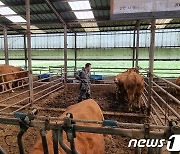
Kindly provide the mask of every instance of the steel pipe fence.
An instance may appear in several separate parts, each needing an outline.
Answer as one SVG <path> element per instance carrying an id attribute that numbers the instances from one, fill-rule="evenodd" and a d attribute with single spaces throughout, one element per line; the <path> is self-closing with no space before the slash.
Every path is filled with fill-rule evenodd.
<path id="1" fill-rule="evenodd" d="M 154 121 L 156 125 L 147 124 L 123 123 L 115 121 L 107 121 L 104 123 L 111 123 L 107 126 L 103 126 L 104 122 L 102 121 L 94 121 L 88 120 L 74 119 L 72 120 L 76 123 L 88 123 L 100 125 L 101 126 L 96 127 L 92 127 L 77 125 L 78 124 L 73 125 L 74 131 L 77 132 L 83 132 L 103 134 L 107 134 L 124 136 L 133 137 L 144 138 L 148 135 L 149 138 L 154 138 L 152 139 L 159 138 L 166 138 L 167 140 L 167 134 L 171 131 L 179 132 L 179 127 L 177 126 L 167 126 L 161 118 L 161 116 L 156 107 L 157 106 L 162 113 L 164 115 L 165 115 L 169 122 L 171 120 L 166 113 L 166 111 L 164 111 L 160 105 L 157 105 L 157 103 L 156 99 L 152 96 L 153 104 L 151 104 L 152 110 L 153 108 L 153 114 L 151 111 L 150 116 Z M 56 117 L 55 117 L 34 116 L 35 120 L 32 120 L 31 123 L 30 127 L 35 127 L 45 131 L 50 130 L 54 132 L 56 131 L 56 133 L 53 133 L 53 142 L 57 143 L 57 139 L 61 140 L 60 142 L 62 147 L 63 143 L 62 138 L 60 134 L 59 136 L 58 134 L 61 128 L 65 126 L 61 123 L 65 119 L 63 119 Z M 34 93 L 35 96 L 46 91 L 50 91 L 49 92 L 35 99 L 34 102 L 35 102 L 58 90 L 64 87 L 63 82 L 61 77 L 57 78 L 59 79 L 53 79 L 51 82 L 45 83 L 42 81 L 47 79 L 41 79 L 36 81 L 35 80 L 34 86 L 35 85 L 42 82 L 42 85 L 38 86 L 38 85 L 33 87 L 34 91 L 40 88 L 44 88 L 41 90 L 36 93 Z M 0 123 L 9 124 L 19 125 L 19 119 L 12 118 L 16 112 L 20 111 L 27 108 L 31 106 L 31 103 L 28 103 L 20 107 L 8 114 L 9 113 L 3 112 L 8 109 L 10 109 L 9 108 L 19 104 L 21 102 L 17 102 L 15 103 L 10 105 L 0 110 Z M 168 106 L 169 106 L 169 110 L 172 111 L 177 118 L 179 118 L 179 114 L 171 107 L 162 98 L 163 102 L 164 103 Z M 148 107 L 147 103 L 148 99 L 145 93 L 142 94 L 143 102 L 145 103 L 146 107 Z M 48 118 L 50 122 L 48 123 L 49 128 L 47 129 L 45 126 L 45 120 L 46 122 Z M 47 85 L 51 84 L 54 83 L 52 86 L 45 88 Z M 56 144 L 56 147 L 53 148 L 57 151 L 57 147 L 60 144 Z M 152 89 L 152 92 L 158 95 L 155 91 L 156 90 Z M 42 147 L 47 150 L 47 146 L 45 146 L 46 144 Z M 154 131 L 154 129 L 158 129 L 160 131 L 158 132 Z M 42 137 L 43 141 L 44 144 L 45 137 L 46 136 Z M 53 76 L 49 77 L 47 78 L 51 79 L 55 77 Z M 145 129 L 149 129 L 148 134 L 144 133 L 148 130 Z M 24 100 L 29 98 L 29 97 L 22 100 L 23 102 Z M 54 87 L 54 88 L 55 89 L 51 90 L 50 89 Z M 146 84 L 145 82 L 146 86 L 148 86 L 147 82 Z M 1 116 L 5 116 L 3 117 L 1 119 Z M 160 121 L 157 121 L 157 117 L 158 119 Z M 147 90 L 144 91 L 147 93 Z M 110 125 L 114 125 L 113 127 Z M 25 93 L 27 92 L 22 92 Z M 56 122 L 61 122 L 59 123 Z"/>
<path id="2" fill-rule="evenodd" d="M 95 75 L 99 73 L 101 73 L 103 76 L 103 73 L 105 73 L 107 77 L 109 75 L 107 74 L 112 74 L 112 73 L 116 74 L 121 73 L 127 70 L 128 69 L 130 68 L 128 67 L 93 67 L 91 71 L 92 74 Z M 40 74 L 43 72 L 50 72 L 56 74 L 61 72 L 59 71 L 64 69 L 63 68 L 63 66 L 51 66 L 47 67 L 33 67 L 33 71 L 36 72 L 40 72 Z M 180 73 L 180 69 L 174 69 L 158 68 L 154 68 L 154 73 L 157 74 L 168 74 L 177 75 L 177 77 Z M 83 69 L 80 67 L 75 68 L 75 66 L 68 66 L 67 69 L 68 69 L 67 71 L 68 75 L 73 75 L 77 69 L 78 70 Z M 147 73 L 147 68 L 146 68 L 140 72 L 143 74 L 146 75 Z M 59 70 L 59 67 L 62 67 L 62 69 Z M 172 72 L 173 71 L 175 72 Z"/>
<path id="3" fill-rule="evenodd" d="M 176 105 L 178 106 L 180 101 L 174 96 L 167 91 L 155 82 L 155 80 L 157 77 L 159 81 L 160 80 L 166 83 L 166 84 L 179 90 L 179 86 L 178 86 L 172 82 L 166 79 L 162 78 L 158 76 L 154 73 L 152 73 L 153 77 L 152 85 L 153 85 L 151 89 L 152 95 L 150 96 L 151 98 L 151 110 L 152 108 L 151 115 L 150 115 L 154 122 L 158 125 L 162 124 L 165 125 L 170 121 L 173 120 L 170 117 L 170 113 L 173 114 L 174 118 L 178 121 L 180 121 L 180 114 L 173 108 L 172 104 Z M 142 94 L 143 100 L 143 104 L 144 102 L 147 108 L 148 100 L 147 96 L 149 96 L 148 90 L 146 88 L 150 87 L 147 81 L 145 81 L 145 87 L 144 92 L 146 92 Z M 169 101 L 171 99 L 175 102 L 170 104 L 169 104 L 167 100 L 168 97 Z M 139 67 L 140 69 L 146 71 L 148 74 L 148 70 L 143 68 Z M 164 98 L 162 95 L 161 97 L 161 93 L 164 94 Z M 150 78 L 146 77 L 147 80 L 150 80 L 148 79 Z M 164 116 L 164 119 L 161 117 Z M 158 119 L 159 121 L 156 120 Z M 164 105 L 164 109 L 163 107 Z M 168 108 L 168 112 L 167 110 Z M 152 113 L 153 111 L 153 115 Z M 159 93 L 160 91 L 160 94 Z"/>
<path id="4" fill-rule="evenodd" d="M 61 66 L 55 68 L 59 70 L 59 71 L 56 75 L 50 74 L 50 72 L 48 72 L 49 74 L 49 77 L 41 78 L 37 79 L 38 77 L 38 75 L 34 75 L 35 81 L 34 79 L 33 86 L 33 97 L 35 98 L 34 102 L 35 102 L 41 99 L 58 90 L 64 88 L 64 82 L 63 71 L 63 67 Z M 7 111 L 9 112 L 14 108 L 12 107 L 19 105 L 19 108 L 13 111 L 11 113 L 25 109 L 28 107 L 32 106 L 32 104 L 30 101 L 30 91 L 29 87 L 26 87 L 30 84 L 28 83 L 24 84 L 24 85 L 11 88 L 14 90 L 17 90 L 17 95 L 16 93 L 11 96 L 4 98 L 2 97 L 1 101 L 0 99 L 0 103 L 4 103 L 4 108 L 2 105 L 0 111 L 1 112 Z M 25 80 L 30 78 L 27 77 L 23 77 L 25 78 L 17 79 L 13 80 L 2 83 L 0 84 L 7 84 L 11 82 L 17 82 L 21 80 Z M 0 75 L 0 76 L 11 75 L 16 75 L 14 74 L 27 72 L 29 71 L 20 71 L 22 72 L 17 72 L 5 74 Z M 8 90 L 0 92 L 0 93 L 2 96 L 10 92 L 11 90 L 12 89 L 8 89 Z M 25 89 L 24 90 L 19 92 L 18 89 L 23 88 L 21 87 L 25 87 Z M 42 76 L 45 74 L 39 74 Z M 20 105 L 21 104 L 25 104 L 24 105 Z M 16 98 L 16 100 L 13 99 Z"/>
<path id="5" fill-rule="evenodd" d="M 70 151 L 68 152 L 72 153 L 72 150 L 76 150 L 77 149 L 72 149 L 72 145 L 71 147 L 69 147 L 64 143 L 62 134 L 64 130 L 69 139 L 70 144 L 74 144 L 74 137 L 72 134 L 79 132 L 93 133 L 114 135 L 125 136 L 133 138 L 138 138 L 161 139 L 165 139 L 167 140 L 172 134 L 176 133 L 180 133 L 180 127 L 178 126 L 173 122 L 171 123 L 174 125 L 166 126 L 161 126 L 163 125 L 157 126 L 158 125 L 141 124 L 119 123 L 119 122 L 111 120 L 97 121 L 86 120 L 74 119 L 70 118 L 67 114 L 67 116 L 63 118 L 52 117 L 40 116 L 35 115 L 36 110 L 34 110 L 28 113 L 28 114 L 20 112 L 15 112 L 7 117 L 1 118 L 0 116 L 0 121 L 2 124 L 19 125 L 20 125 L 20 130 L 18 134 L 18 139 L 19 151 L 24 154 L 23 150 L 24 152 L 22 137 L 29 127 L 34 127 L 39 129 L 41 133 L 42 140 L 43 146 L 43 150 L 47 152 L 48 150 L 48 146 L 46 136 L 46 131 L 52 130 L 52 134 L 53 148 L 55 153 L 58 153 L 58 147 L 60 146 L 66 151 Z M 94 126 L 85 126 L 84 123 L 94 124 L 92 125 Z M 159 129 L 162 131 L 158 132 L 153 130 L 155 129 Z M 80 124 L 82 123 L 83 125 Z M 122 127 L 127 127 L 125 128 Z"/>

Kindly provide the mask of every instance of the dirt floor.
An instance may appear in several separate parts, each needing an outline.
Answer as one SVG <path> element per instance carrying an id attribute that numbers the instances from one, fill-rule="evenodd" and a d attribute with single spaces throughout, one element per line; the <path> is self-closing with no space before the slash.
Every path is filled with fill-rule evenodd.
<path id="1" fill-rule="evenodd" d="M 92 84 L 92 97 L 99 105 L 103 111 L 109 111 L 128 112 L 127 103 L 128 102 L 124 101 L 117 102 L 115 98 L 115 86 L 113 85 L 103 85 L 93 86 Z M 53 108 L 66 108 L 71 105 L 77 103 L 77 97 L 79 92 L 78 88 L 78 84 L 69 84 L 66 89 L 62 92 L 62 90 L 58 91 L 39 101 L 34 104 L 34 107 Z M 1 146 L 5 149 L 8 154 L 15 154 L 19 153 L 18 150 L 16 138 L 19 130 L 19 127 L 15 126 L 5 125 L 0 124 L 0 146 Z M 106 154 L 131 154 L 135 152 L 135 148 L 127 148 L 130 138 L 124 137 L 114 136 L 113 135 L 111 139 L 109 136 L 105 136 L 106 150 Z M 23 138 L 24 142 L 24 146 L 26 153 L 29 153 L 36 141 L 39 136 L 39 132 L 37 129 L 33 128 L 29 128 Z M 107 115 L 106 114 L 105 119 L 111 119 L 116 120 L 120 122 L 125 122 L 142 123 L 146 122 L 144 118 L 131 117 L 118 116 L 111 116 Z M 41 111 L 40 110 L 39 115 L 59 116 L 61 113 L 53 111 Z M 2 96 L 0 100 L 5 98 L 10 95 L 12 95 L 11 93 L 7 93 L 6 96 Z M 19 96 L 19 98 L 17 99 L 21 99 L 25 96 Z M 146 154 L 146 150 L 142 150 L 144 154 L 145 152 Z M 13 100 L 13 102 L 17 101 L 17 100 Z M 15 92 L 18 93 L 19 91 Z M 178 109 L 179 111 L 179 108 L 175 108 Z M 24 90 L 19 90 L 22 91 Z"/>

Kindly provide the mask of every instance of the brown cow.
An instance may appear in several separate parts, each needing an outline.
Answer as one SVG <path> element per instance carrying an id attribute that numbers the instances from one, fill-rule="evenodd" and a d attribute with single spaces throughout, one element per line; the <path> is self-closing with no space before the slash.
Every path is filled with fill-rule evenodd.
<path id="1" fill-rule="evenodd" d="M 8 89 L 7 88 L 7 87 L 5 83 L 3 82 L 8 82 L 8 84 L 7 84 L 9 88 L 10 88 L 12 92 L 14 92 L 12 88 L 13 83 L 13 79 L 14 80 L 26 77 L 27 76 L 27 72 L 18 73 L 16 74 L 15 72 L 25 71 L 22 68 L 9 65 L 0 65 L 0 74 L 8 74 L 6 75 L 1 76 L 2 89 L 3 91 Z M 21 80 L 17 83 L 22 82 L 22 86 L 23 85 L 25 81 L 23 78 L 22 81 Z M 13 73 L 14 74 L 9 74 L 9 73 Z"/>
<path id="2" fill-rule="evenodd" d="M 125 81 L 124 84 L 125 92 L 126 90 L 129 102 L 129 111 L 132 111 L 133 105 L 135 100 L 138 104 L 138 107 L 141 108 L 141 95 L 144 90 L 144 77 L 140 75 L 135 72 L 130 73 L 128 76 L 127 76 Z"/>
<path id="3" fill-rule="evenodd" d="M 81 132 L 76 132 L 75 145 L 76 150 L 80 153 L 78 154 L 104 154 L 105 150 L 104 136 L 100 134 L 85 133 Z M 101 110 L 97 103 L 93 100 L 91 99 L 87 99 L 89 100 L 84 100 L 83 102 L 73 105 L 67 108 L 67 110 L 59 117 L 61 118 L 65 117 L 67 113 L 72 113 L 74 118 L 74 119 L 93 120 L 98 121 L 102 121 L 104 118 Z M 43 154 L 43 150 L 42 143 L 41 139 L 38 139 L 38 140 L 33 148 L 33 149 L 31 152 L 31 154 Z M 53 149 L 52 132 L 50 131 L 49 130 L 46 136 L 47 136 L 47 140 L 49 152 L 51 154 L 53 153 Z M 85 126 L 98 126 L 94 124 L 82 123 L 77 123 L 79 122 L 75 123 L 78 125 Z M 67 134 L 63 133 L 64 143 L 69 146 L 66 135 Z M 61 154 L 65 154 L 65 152 L 59 146 L 59 151 Z"/>
<path id="4" fill-rule="evenodd" d="M 8 73 L 13 73 L 14 71 L 13 67 L 12 67 L 8 65 L 1 65 L 0 68 L 0 73 L 1 75 L 4 74 L 8 74 L 6 75 L 1 76 L 2 87 L 3 92 L 5 90 L 7 90 L 7 87 L 5 83 L 3 82 L 9 82 L 7 84 L 11 90 L 13 92 L 14 92 L 12 88 L 13 83 L 13 79 L 14 81 L 17 77 L 16 74 L 10 74 Z"/>
<path id="5" fill-rule="evenodd" d="M 180 78 L 179 76 L 176 80 L 176 85 L 180 86 Z"/>
<path id="6" fill-rule="evenodd" d="M 126 92 L 124 86 L 125 81 L 128 75 L 133 72 L 139 73 L 139 70 L 136 68 L 129 68 L 128 70 L 122 73 L 117 75 L 114 80 L 114 81 L 116 84 L 116 97 L 117 101 L 119 98 L 119 94 L 124 95 L 126 95 Z"/>
<path id="7" fill-rule="evenodd" d="M 141 100 L 141 95 L 144 89 L 144 77 L 138 74 L 139 72 L 139 70 L 135 68 L 131 68 L 126 71 L 120 74 L 118 74 L 115 78 L 116 88 L 116 99 L 119 99 L 119 94 L 123 95 L 123 96 L 129 100 L 129 111 L 131 111 L 134 103 L 132 102 L 137 101 L 139 109 L 141 107 L 141 103 L 140 98 Z"/>

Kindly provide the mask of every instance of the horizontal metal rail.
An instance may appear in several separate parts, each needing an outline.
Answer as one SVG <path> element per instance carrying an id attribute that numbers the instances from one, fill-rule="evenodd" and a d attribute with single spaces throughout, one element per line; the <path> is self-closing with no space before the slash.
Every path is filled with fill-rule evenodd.
<path id="1" fill-rule="evenodd" d="M 116 121 L 114 121 L 118 124 L 117 125 L 113 127 L 125 127 L 130 129 L 133 128 L 143 129 L 145 126 L 145 124 L 129 123 L 124 123 Z M 35 116 L 35 119 L 39 121 L 44 121 L 48 119 L 53 123 L 53 122 L 58 124 L 62 124 L 62 123 L 64 120 L 64 118 L 56 117 L 39 116 Z M 74 121 L 72 122 L 86 124 L 86 123 L 90 124 L 101 125 L 105 122 L 101 121 L 91 120 L 75 119 L 71 119 Z M 151 125 L 153 124 L 149 125 L 150 130 L 153 129 L 165 129 L 163 130 L 170 128 L 167 126 L 160 125 L 156 126 L 158 125 Z M 14 115 L 11 113 L 0 113 L 0 115 L 12 116 L 11 117 Z"/>
<path id="2" fill-rule="evenodd" d="M 25 79 L 29 79 L 29 77 L 23 77 L 25 78 L 21 78 L 17 79 L 4 82 L 1 82 L 0 85 L 7 84 L 7 83 L 19 81 Z"/>
<path id="3" fill-rule="evenodd" d="M 156 76 L 159 80 L 160 79 L 172 86 L 179 90 L 180 90 L 180 86 L 177 85 L 165 79 L 158 76 L 154 74 L 152 75 Z"/>
<path id="4" fill-rule="evenodd" d="M 44 95 L 34 100 L 34 102 L 36 102 L 41 99 L 56 91 L 64 87 L 64 85 L 61 86 L 53 90 L 48 93 L 47 93 Z"/>
<path id="5" fill-rule="evenodd" d="M 31 103 L 29 103 L 25 105 L 20 108 L 15 110 L 15 111 L 12 112 L 14 113 L 20 111 L 31 105 Z"/>
<path id="6" fill-rule="evenodd" d="M 58 83 L 49 87 L 38 92 L 33 95 L 35 96 L 50 89 L 59 85 L 62 85 L 64 83 L 60 82 L 62 83 Z"/>
<path id="7" fill-rule="evenodd" d="M 11 89 L 5 90 L 7 91 L 0 92 L 0 94 L 2 94 L 13 90 L 18 89 L 22 87 L 28 86 L 30 84 L 28 83 L 17 87 L 15 87 Z"/>
<path id="8" fill-rule="evenodd" d="M 26 90 L 28 91 L 25 91 L 21 93 L 14 95 L 10 97 L 5 98 L 7 99 L 0 100 L 0 103 L 4 102 L 16 97 L 24 94 L 30 91 L 31 90 Z"/>
<path id="9" fill-rule="evenodd" d="M 20 72 L 15 72 L 4 74 L 0 74 L 0 76 L 5 76 L 9 75 L 18 74 L 26 72 L 29 72 L 27 71 L 18 71 Z"/>
<path id="10" fill-rule="evenodd" d="M 0 112 L 5 111 L 3 110 L 9 109 L 9 108 L 18 104 L 25 101 L 31 97 L 26 97 L 28 98 L 25 98 L 17 102 L 7 106 L 8 107 L 6 107 L 2 109 L 0 109 Z"/>
<path id="11" fill-rule="evenodd" d="M 180 100 L 179 100 L 165 90 L 160 86 L 153 81 L 151 82 L 156 86 L 165 94 L 172 99 L 178 104 L 180 105 Z"/>
<path id="12" fill-rule="evenodd" d="M 100 134 L 105 134 L 114 135 L 125 136 L 133 138 L 143 138 L 145 137 L 144 130 L 142 129 L 130 129 L 118 128 L 106 127 L 98 126 L 100 127 L 86 126 L 75 125 L 77 124 L 73 125 L 74 131 L 79 132 L 93 133 Z M 14 118 L 0 118 L 0 123 L 4 124 L 19 125 L 19 120 Z M 30 127 L 33 127 L 46 130 L 45 122 L 32 120 L 30 124 Z M 152 139 L 161 139 L 165 137 L 163 132 L 150 131 L 149 134 L 149 138 Z M 48 122 L 49 129 L 52 130 L 61 128 L 63 125 L 56 122 L 50 122 L 49 124 Z M 167 126 L 166 129 L 168 128 Z M 151 126 L 150 127 L 151 129 Z"/>
<path id="13" fill-rule="evenodd" d="M 164 123 L 161 118 L 161 117 L 152 104 L 151 103 L 151 107 L 154 112 L 157 116 L 162 125 L 164 125 Z"/>
<path id="14" fill-rule="evenodd" d="M 180 120 L 180 114 L 177 113 L 171 106 L 167 104 L 161 96 L 159 96 L 152 88 L 152 91 L 161 101 L 175 116 Z"/>
<path id="15" fill-rule="evenodd" d="M 51 83 L 55 82 L 59 80 L 60 81 L 59 77 L 58 79 L 53 80 L 49 82 L 43 84 L 39 86 L 33 88 L 34 90 L 47 85 L 49 84 L 53 84 Z M 61 83 L 62 83 L 62 82 L 61 81 Z"/>
<path id="16" fill-rule="evenodd" d="M 169 121 L 170 121 L 169 117 L 165 114 L 165 112 L 162 108 L 161 106 L 160 108 L 160 106 L 157 102 L 152 96 L 151 98 L 152 100 L 159 109 L 167 119 Z"/>

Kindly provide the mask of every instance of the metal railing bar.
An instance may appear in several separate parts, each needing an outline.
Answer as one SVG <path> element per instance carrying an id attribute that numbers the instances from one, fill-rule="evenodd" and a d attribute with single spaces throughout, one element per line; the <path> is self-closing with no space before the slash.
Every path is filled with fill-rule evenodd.
<path id="1" fill-rule="evenodd" d="M 156 86 L 164 93 L 169 97 L 175 101 L 176 103 L 180 105 L 180 101 L 172 95 L 165 90 L 153 81 L 151 82 Z"/>
<path id="2" fill-rule="evenodd" d="M 56 91 L 64 87 L 64 85 L 62 85 L 62 86 L 57 88 L 52 91 L 51 91 L 48 93 L 34 100 L 34 102 L 35 102 L 43 98 Z"/>
<path id="3" fill-rule="evenodd" d="M 3 100 L 0 100 L 0 104 L 1 103 L 5 101 L 9 100 L 13 98 L 26 93 L 30 91 L 31 90 L 26 90 L 28 91 L 25 91 L 21 93 L 14 95 Z"/>
<path id="4" fill-rule="evenodd" d="M 169 117 L 165 114 L 165 112 L 162 108 L 161 106 L 160 108 L 160 106 L 157 102 L 152 96 L 151 98 L 152 100 L 159 109 L 162 113 L 163 113 L 164 117 L 165 115 L 168 120 L 169 121 L 170 121 Z"/>
<path id="5" fill-rule="evenodd" d="M 168 106 L 168 108 L 180 121 L 180 115 L 169 105 L 165 102 L 161 96 L 159 96 L 152 88 L 152 91 L 161 101 L 167 108 Z"/>
<path id="6" fill-rule="evenodd" d="M 4 111 L 5 110 L 18 104 L 25 101 L 26 100 L 30 98 L 31 97 L 26 97 L 28 98 L 25 98 L 19 101 L 8 106 L 0 110 L 0 112 Z"/>
<path id="7" fill-rule="evenodd" d="M 35 96 L 39 94 L 52 88 L 62 84 L 63 83 L 58 83 L 56 84 L 51 86 L 36 93 L 33 95 Z"/>
<path id="8" fill-rule="evenodd" d="M 30 84 L 28 83 L 26 84 L 25 84 L 21 86 L 16 87 L 11 89 L 5 90 L 7 91 L 0 92 L 0 94 L 2 94 L 16 89 L 27 86 Z"/>
<path id="9" fill-rule="evenodd" d="M 164 124 L 164 123 L 161 118 L 159 114 L 156 110 L 152 104 L 151 105 L 152 109 L 157 116 L 160 121 L 163 126 Z"/>

